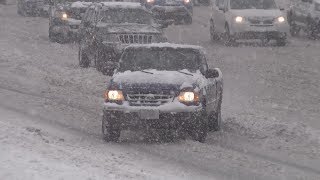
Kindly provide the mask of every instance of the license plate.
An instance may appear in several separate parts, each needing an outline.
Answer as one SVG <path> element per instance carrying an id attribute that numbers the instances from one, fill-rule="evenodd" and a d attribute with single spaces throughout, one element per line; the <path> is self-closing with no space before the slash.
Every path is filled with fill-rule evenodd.
<path id="1" fill-rule="evenodd" d="M 159 119 L 159 110 L 141 110 L 140 109 L 139 114 L 140 119 Z"/>

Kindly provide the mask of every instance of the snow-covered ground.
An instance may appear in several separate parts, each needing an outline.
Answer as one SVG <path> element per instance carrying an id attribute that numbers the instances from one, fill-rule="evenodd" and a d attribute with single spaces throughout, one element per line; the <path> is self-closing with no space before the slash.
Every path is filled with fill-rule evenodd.
<path id="1" fill-rule="evenodd" d="M 207 7 L 195 7 L 194 23 L 190 26 L 175 26 L 167 28 L 166 33 L 171 42 L 196 44 L 206 48 L 211 67 L 220 67 L 224 73 L 223 128 L 221 132 L 210 133 L 207 142 L 203 144 L 189 140 L 189 137 L 178 139 L 172 143 L 158 143 L 155 139 L 150 141 L 145 132 L 125 132 L 119 144 L 103 142 L 101 138 L 101 119 L 102 95 L 109 78 L 104 76 L 93 69 L 81 69 L 78 65 L 76 44 L 62 45 L 49 42 L 48 35 L 48 20 L 41 18 L 29 18 L 19 17 L 16 13 L 16 6 L 12 4 L 7 6 L 0 5 L 0 175 L 0 179 L 69 179 L 73 178 L 86 179 L 241 179 L 245 180 L 256 179 L 320 179 L 320 108 L 320 80 L 319 41 L 310 41 L 303 37 L 291 39 L 287 47 L 278 47 L 271 45 L 264 47 L 251 43 L 243 43 L 236 47 L 225 47 L 221 44 L 209 42 L 208 23 L 211 10 Z"/>

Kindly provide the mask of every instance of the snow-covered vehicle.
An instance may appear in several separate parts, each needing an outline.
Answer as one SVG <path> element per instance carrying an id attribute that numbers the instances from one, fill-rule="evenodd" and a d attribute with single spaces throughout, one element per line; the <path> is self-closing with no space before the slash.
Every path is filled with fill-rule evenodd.
<path id="1" fill-rule="evenodd" d="M 146 7 L 151 10 L 155 18 L 164 21 L 173 20 L 175 24 L 181 24 L 183 23 L 188 24 L 192 24 L 193 8 L 193 1 L 191 0 L 141 0 L 141 4 L 142 4 Z"/>
<path id="2" fill-rule="evenodd" d="M 79 66 L 85 68 L 90 66 L 91 61 L 97 70 L 107 75 L 112 75 L 115 65 L 119 59 L 123 49 L 130 44 L 146 44 L 162 42 L 167 42 L 167 39 L 164 35 L 162 25 L 156 23 L 150 11 L 138 3 L 126 2 L 105 2 L 101 3 L 96 3 L 91 5 L 88 9 L 81 23 L 80 30 L 80 36 L 81 36 L 79 48 Z"/>
<path id="3" fill-rule="evenodd" d="M 43 16 L 47 17 L 48 15 L 50 1 L 48 0 L 17 0 L 17 12 L 19 15 L 26 16 Z"/>
<path id="4" fill-rule="evenodd" d="M 166 43 L 158 43 L 160 44 L 140 45 L 131 45 L 125 48 L 118 66 L 109 84 L 105 93 L 105 98 L 102 125 L 102 132 L 106 141 L 116 141 L 119 139 L 121 130 L 127 129 L 146 128 L 165 129 L 167 133 L 172 133 L 172 131 L 183 130 L 189 133 L 192 138 L 197 141 L 204 142 L 208 131 L 213 130 L 219 130 L 221 123 L 221 108 L 223 88 L 223 83 L 222 74 L 219 68 L 211 69 L 208 68 L 206 57 L 201 47 L 188 45 L 182 45 Z"/>
<path id="5" fill-rule="evenodd" d="M 65 43 L 72 41 L 77 41 L 79 37 L 78 31 L 81 23 L 82 18 L 85 13 L 87 8 L 92 4 L 92 2 L 78 1 L 74 2 L 70 1 L 66 1 L 59 3 L 55 4 L 55 3 L 50 6 L 49 15 L 49 39 L 54 42 Z"/>
<path id="6" fill-rule="evenodd" d="M 282 46 L 286 45 L 287 40 L 287 36 L 289 33 L 289 26 L 287 21 L 286 16 L 283 12 L 283 9 L 278 7 L 274 0 L 216 0 L 216 2 L 212 9 L 212 15 L 210 19 L 210 36 L 213 41 L 222 39 L 226 45 L 232 45 L 236 40 L 241 39 L 261 39 L 263 43 L 267 43 L 272 39 L 276 40 L 278 46 Z"/>
<path id="7" fill-rule="evenodd" d="M 296 36 L 300 31 L 301 29 L 305 31 L 308 35 L 310 38 L 314 39 L 319 38 L 320 32 L 320 0 L 301 0 L 296 4 L 292 6 L 288 12 L 288 19 L 290 26 L 290 31 L 292 36 Z"/>

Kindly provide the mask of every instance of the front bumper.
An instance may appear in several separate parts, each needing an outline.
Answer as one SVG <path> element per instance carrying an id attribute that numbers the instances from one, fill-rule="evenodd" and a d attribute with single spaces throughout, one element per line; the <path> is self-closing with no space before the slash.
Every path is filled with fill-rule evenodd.
<path id="1" fill-rule="evenodd" d="M 113 103 L 105 103 L 103 112 L 106 117 L 112 117 L 107 120 L 109 125 L 123 129 L 137 129 L 147 127 L 159 129 L 169 129 L 186 128 L 193 125 L 198 122 L 199 118 L 202 118 L 202 106 L 188 106 L 181 104 L 177 106 L 167 105 L 160 106 L 154 107 L 130 106 L 126 105 L 120 105 Z M 151 110 L 149 109 L 159 110 L 159 119 L 141 119 L 139 113 L 140 110 L 147 110 L 145 109 Z"/>
<path id="2" fill-rule="evenodd" d="M 186 16 L 192 16 L 192 7 L 189 8 L 185 6 L 153 6 L 151 9 L 152 12 L 155 18 L 163 20 L 169 20 L 174 19 L 172 20 L 182 19 Z"/>
<path id="3" fill-rule="evenodd" d="M 233 23 L 230 28 L 230 32 L 233 37 L 237 39 L 261 39 L 265 38 L 272 39 L 277 39 L 282 38 L 280 39 L 286 38 L 288 33 L 289 33 L 289 25 L 286 23 L 282 24 L 264 25 L 255 25 L 243 23 L 237 24 L 238 23 Z"/>

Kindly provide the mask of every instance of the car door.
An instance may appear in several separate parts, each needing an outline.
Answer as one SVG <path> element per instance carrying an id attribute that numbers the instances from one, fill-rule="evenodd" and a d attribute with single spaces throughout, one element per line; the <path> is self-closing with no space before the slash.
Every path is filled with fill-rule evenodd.
<path id="1" fill-rule="evenodd" d="M 228 1 L 226 0 L 215 0 L 217 1 L 216 6 L 215 5 L 213 12 L 214 10 L 213 19 L 214 23 L 216 32 L 221 33 L 225 32 L 224 31 L 225 17 L 225 10 L 224 12 L 225 6 L 225 1 Z"/>

